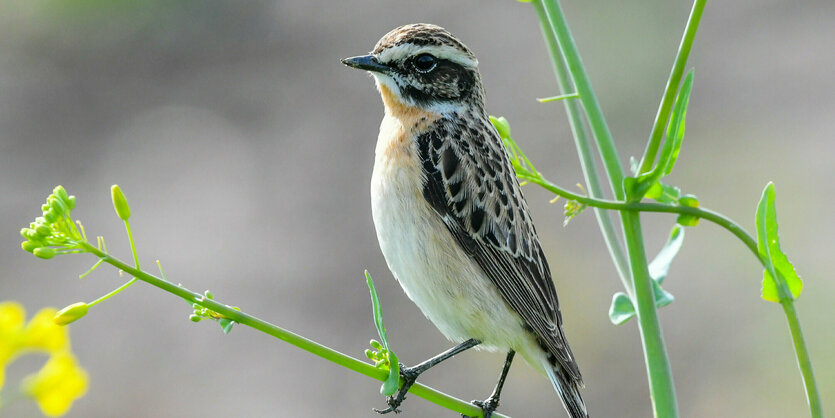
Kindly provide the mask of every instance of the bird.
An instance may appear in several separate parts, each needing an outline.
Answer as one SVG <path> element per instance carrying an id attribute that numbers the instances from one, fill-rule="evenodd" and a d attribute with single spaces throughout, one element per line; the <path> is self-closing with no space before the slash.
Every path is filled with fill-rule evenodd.
<path id="1" fill-rule="evenodd" d="M 496 410 L 505 380 L 516 353 L 549 378 L 570 418 L 589 417 L 579 389 L 584 386 L 581 373 L 566 339 L 555 286 L 527 204 L 502 141 L 485 110 L 485 96 L 477 60 L 472 51 L 447 30 L 434 24 L 418 23 L 397 27 L 382 37 L 369 54 L 342 59 L 345 65 L 371 73 L 384 105 L 384 114 L 376 144 L 371 186 L 371 208 L 378 241 L 388 267 L 409 298 L 455 347 L 412 367 L 401 367 L 402 388 L 387 400 L 388 408 L 376 412 L 399 412 L 399 407 L 418 375 L 441 362 L 470 348 L 506 353 L 505 363 L 492 394 L 484 401 L 473 401 L 488 418 Z"/>

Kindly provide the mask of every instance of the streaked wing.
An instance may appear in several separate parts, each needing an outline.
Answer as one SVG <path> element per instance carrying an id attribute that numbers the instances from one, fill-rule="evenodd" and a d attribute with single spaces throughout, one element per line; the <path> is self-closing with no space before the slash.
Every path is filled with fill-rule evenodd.
<path id="1" fill-rule="evenodd" d="M 574 379 L 581 380 L 579 370 L 565 341 L 557 296 L 548 265 L 530 218 L 529 211 L 500 138 L 486 116 L 470 114 L 456 119 L 442 118 L 418 138 L 418 147 L 425 179 L 423 195 L 442 219 L 459 244 L 476 262 L 498 288 L 506 303 L 518 313 L 537 337 L 539 342 Z M 465 120 L 474 125 L 463 125 L 460 120 Z"/>

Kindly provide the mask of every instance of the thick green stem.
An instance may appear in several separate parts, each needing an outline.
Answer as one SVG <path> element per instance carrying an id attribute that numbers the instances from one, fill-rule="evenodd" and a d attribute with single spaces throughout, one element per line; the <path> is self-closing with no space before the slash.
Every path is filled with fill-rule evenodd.
<path id="1" fill-rule="evenodd" d="M 642 337 L 642 341 L 655 417 L 678 417 L 677 404 L 671 369 L 668 360 L 661 327 L 658 319 L 651 278 L 647 266 L 639 212 L 622 211 L 627 245 L 630 249 L 629 253 L 637 307 L 636 311 L 638 322 Z"/>
<path id="2" fill-rule="evenodd" d="M 579 104 L 574 100 L 565 100 L 564 103 L 575 142 L 588 191 L 593 198 L 603 198 L 604 196 L 600 183 L 595 162 L 593 157 L 587 128 L 584 122 Z M 545 10 L 542 0 L 533 0 L 533 5 L 539 18 L 541 28 L 549 53 L 560 90 L 565 93 L 574 91 L 574 87 L 562 56 L 556 37 Z M 628 263 L 624 250 L 618 236 L 610 214 L 605 211 L 595 209 L 594 211 L 605 242 L 616 269 L 625 289 L 631 294 L 631 286 Z"/>
<path id="3" fill-rule="evenodd" d="M 690 14 L 665 90 L 664 94 L 657 113 L 646 149 L 642 158 L 639 170 L 637 174 L 641 174 L 649 171 L 654 161 L 670 116 L 675 99 L 695 37 L 705 5 L 708 0 L 696 0 Z"/>
<path id="4" fill-rule="evenodd" d="M 212 310 L 236 322 L 250 327 L 272 336 L 332 362 L 369 377 L 382 381 L 388 377 L 388 372 L 365 362 L 342 353 L 253 316 L 237 310 L 211 299 L 206 298 L 200 294 L 179 286 L 129 265 L 85 242 L 81 244 L 83 249 L 138 279 L 191 302 Z M 481 409 L 469 403 L 419 383 L 414 383 L 409 392 L 443 407 L 466 415 L 479 417 L 483 416 Z M 498 413 L 493 413 L 494 417 L 508 417 Z"/>

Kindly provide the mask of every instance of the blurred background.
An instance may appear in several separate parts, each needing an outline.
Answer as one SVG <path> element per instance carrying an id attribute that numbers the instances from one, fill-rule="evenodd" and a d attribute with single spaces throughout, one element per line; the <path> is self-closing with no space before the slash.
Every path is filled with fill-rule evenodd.
<path id="1" fill-rule="evenodd" d="M 91 256 L 62 257 L 45 263 L 20 250 L 19 229 L 39 214 L 39 206 L 57 183 L 79 197 L 74 216 L 83 221 L 90 235 L 104 235 L 113 254 L 130 259 L 123 228 L 110 207 L 109 185 L 120 183 L 132 206 L 135 238 L 145 268 L 160 258 L 168 278 L 197 291 L 211 289 L 219 300 L 360 358 L 375 333 L 363 269 L 376 278 L 392 343 L 404 364 L 414 364 L 451 346 L 406 297 L 388 271 L 376 241 L 369 206 L 369 182 L 382 105 L 370 77 L 340 65 L 339 58 L 365 53 L 391 28 L 414 21 L 441 24 L 463 40 L 479 57 L 490 113 L 508 117 L 516 139 L 550 180 L 569 188 L 583 180 L 562 104 L 538 104 L 533 98 L 558 94 L 536 17 L 530 5 L 511 1 L 296 1 L 107 1 L 5 0 L 0 7 L 0 298 L 21 301 L 29 311 L 95 299 L 124 281 L 107 265 L 81 281 L 76 277 L 95 261 Z M 835 315 L 833 271 L 835 127 L 835 2 L 737 0 L 708 4 L 689 64 L 697 69 L 683 150 L 670 182 L 753 231 L 755 206 L 767 181 L 775 181 L 782 245 L 804 279 L 805 290 L 797 305 L 826 410 L 835 410 Z M 71 326 L 74 350 L 91 375 L 90 392 L 71 409 L 70 417 L 332 416 L 375 417 L 370 408 L 384 406 L 378 383 L 242 326 L 223 336 L 216 324 L 188 322 L 189 308 L 177 298 L 140 282 Z M 774 417 L 807 416 L 805 398 L 782 309 L 759 298 L 762 269 L 745 247 L 724 230 L 706 222 L 691 229 L 664 285 L 677 300 L 660 311 L 683 417 L 749 416 Z M 559 290 L 567 333 L 588 385 L 583 393 L 593 417 L 651 417 L 645 368 L 635 320 L 615 328 L 606 317 L 612 294 L 621 288 L 590 210 L 562 227 L 562 204 L 550 205 L 547 192 L 528 185 L 525 190 Z M 624 161 L 641 154 L 691 5 L 690 1 L 595 2 L 565 2 L 564 9 Z M 470 351 L 423 376 L 420 381 L 468 400 L 488 397 L 505 357 Z M 519 417 L 563 416 L 562 408 L 548 381 L 520 362 L 511 370 L 500 411 Z M 659 250 L 675 219 L 671 215 L 643 215 L 648 253 Z M 455 415 L 411 395 L 404 405 L 404 417 Z M 20 402 L 2 412 L 10 416 L 38 416 L 34 403 Z M 38 365 L 13 363 L 7 370 L 7 386 Z"/>

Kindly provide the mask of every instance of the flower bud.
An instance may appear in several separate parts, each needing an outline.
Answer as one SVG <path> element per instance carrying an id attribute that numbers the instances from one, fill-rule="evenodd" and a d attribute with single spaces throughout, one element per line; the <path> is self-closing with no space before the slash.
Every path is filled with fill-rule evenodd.
<path id="1" fill-rule="evenodd" d="M 189 319 L 193 322 L 199 322 L 202 320 L 201 316 L 197 315 L 198 314 L 193 314 L 189 316 Z"/>
<path id="2" fill-rule="evenodd" d="M 67 192 L 63 186 L 59 185 L 53 189 L 53 195 L 54 195 L 60 199 L 66 201 L 69 197 Z"/>
<path id="3" fill-rule="evenodd" d="M 78 303 L 72 304 L 58 311 L 53 318 L 53 322 L 57 325 L 67 325 L 83 317 L 88 313 L 89 307 L 85 302 L 79 302 Z"/>
<path id="4" fill-rule="evenodd" d="M 50 259 L 55 256 L 56 252 L 54 248 L 46 247 L 40 247 L 33 250 L 33 254 L 37 257 L 44 259 Z"/>
<path id="5" fill-rule="evenodd" d="M 679 198 L 678 203 L 683 206 L 692 207 L 699 207 L 699 203 L 698 198 L 694 195 L 688 194 Z"/>
<path id="6" fill-rule="evenodd" d="M 57 211 L 53 208 L 49 209 L 43 213 L 43 218 L 45 219 L 46 223 L 51 224 L 55 222 L 58 219 L 59 215 Z"/>
<path id="7" fill-rule="evenodd" d="M 511 136 L 510 127 L 509 123 L 505 117 L 501 117 L 497 118 L 491 116 L 490 119 L 499 134 L 501 138 L 510 138 Z"/>
<path id="8" fill-rule="evenodd" d="M 52 233 L 52 231 L 47 225 L 43 224 L 38 224 L 40 225 L 36 225 L 35 231 L 39 236 L 44 237 L 50 236 Z"/>
<path id="9" fill-rule="evenodd" d="M 114 184 L 111 188 L 111 194 L 113 205 L 118 217 L 123 220 L 126 221 L 130 218 L 130 209 L 127 201 L 123 193 L 118 185 Z"/>
<path id="10" fill-rule="evenodd" d="M 39 242 L 35 241 L 28 240 L 23 242 L 22 242 L 21 246 L 23 250 L 24 250 L 28 252 L 33 253 L 34 251 L 42 246 Z"/>
<path id="11" fill-rule="evenodd" d="M 37 237 L 36 233 L 33 229 L 27 228 L 22 228 L 20 232 L 20 234 L 23 238 L 30 239 L 37 239 Z"/>

